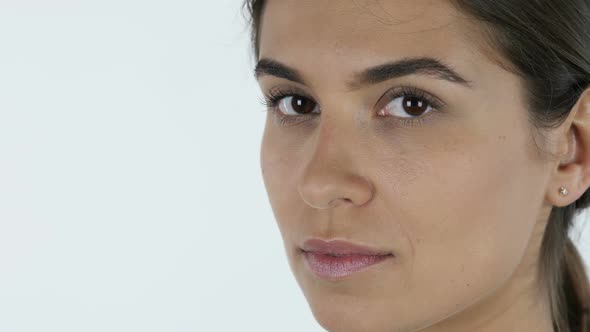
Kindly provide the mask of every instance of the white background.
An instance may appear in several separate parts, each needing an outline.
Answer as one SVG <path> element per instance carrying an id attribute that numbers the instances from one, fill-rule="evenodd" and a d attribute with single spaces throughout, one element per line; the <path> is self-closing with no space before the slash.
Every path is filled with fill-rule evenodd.
<path id="1" fill-rule="evenodd" d="M 259 148 L 265 118 L 259 90 L 253 76 L 247 27 L 240 14 L 241 0 L 186 1 L 62 1 L 0 0 L 0 331 L 285 331 L 320 331 L 290 271 L 264 187 L 259 166 Z M 581 247 L 588 261 L 590 245 Z"/>

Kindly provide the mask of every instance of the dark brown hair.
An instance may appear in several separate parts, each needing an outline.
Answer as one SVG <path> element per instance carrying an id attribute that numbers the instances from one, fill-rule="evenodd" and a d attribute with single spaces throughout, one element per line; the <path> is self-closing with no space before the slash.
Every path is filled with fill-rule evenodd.
<path id="1" fill-rule="evenodd" d="M 478 24 L 479 39 L 484 36 L 482 46 L 493 52 L 488 53 L 500 66 L 522 78 L 525 88 L 523 92 L 527 103 L 530 123 L 541 133 L 562 124 L 585 89 L 590 87 L 590 0 L 535 0 L 525 1 L 503 0 L 449 0 L 457 9 Z M 590 205 L 590 189 L 568 206 L 552 208 L 541 245 L 538 278 L 548 287 L 554 330 L 558 332 L 590 332 L 589 310 L 590 306 L 590 283 L 582 260 L 568 233 L 577 214 Z M 251 42 L 255 58 L 259 59 L 259 29 L 265 1 L 261 0 L 246 0 L 243 4 L 251 30 Z"/>

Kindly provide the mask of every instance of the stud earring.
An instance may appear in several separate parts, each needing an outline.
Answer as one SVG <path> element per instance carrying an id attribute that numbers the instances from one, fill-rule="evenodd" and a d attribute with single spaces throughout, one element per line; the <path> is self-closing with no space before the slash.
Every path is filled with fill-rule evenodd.
<path id="1" fill-rule="evenodd" d="M 564 196 L 568 195 L 569 191 L 563 186 L 559 188 L 559 191 L 560 195 Z"/>

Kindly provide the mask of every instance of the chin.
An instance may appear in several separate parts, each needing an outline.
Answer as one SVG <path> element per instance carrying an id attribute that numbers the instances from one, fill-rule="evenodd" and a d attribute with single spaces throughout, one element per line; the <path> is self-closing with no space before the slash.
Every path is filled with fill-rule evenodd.
<path id="1" fill-rule="evenodd" d="M 356 299 L 351 296 L 340 295 L 331 297 L 320 297 L 313 299 L 308 298 L 308 302 L 313 315 L 318 324 L 329 332 L 387 332 L 410 331 L 397 329 L 393 326 L 391 320 L 394 313 L 385 314 L 379 310 L 373 310 L 372 306 L 368 304 L 361 299 Z"/>

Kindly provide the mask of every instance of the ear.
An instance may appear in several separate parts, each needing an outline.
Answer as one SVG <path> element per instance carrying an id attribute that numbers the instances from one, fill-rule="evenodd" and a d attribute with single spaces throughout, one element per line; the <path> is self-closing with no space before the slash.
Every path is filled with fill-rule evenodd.
<path id="1" fill-rule="evenodd" d="M 561 127 L 558 138 L 559 142 L 560 159 L 549 182 L 549 186 L 546 195 L 546 200 L 555 206 L 560 207 L 569 205 L 578 199 L 590 186 L 590 86 L 581 95 L 577 102 L 572 109 L 568 117 Z M 569 192 L 565 196 L 560 194 L 559 188 L 563 186 Z"/>

